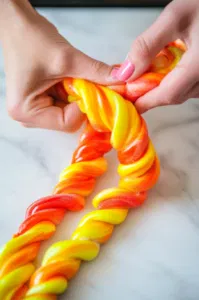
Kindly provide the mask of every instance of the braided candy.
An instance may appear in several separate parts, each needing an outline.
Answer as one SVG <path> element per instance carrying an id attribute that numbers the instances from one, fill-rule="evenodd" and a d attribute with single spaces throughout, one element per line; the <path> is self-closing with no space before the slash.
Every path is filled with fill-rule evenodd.
<path id="1" fill-rule="evenodd" d="M 149 68 L 146 73 L 145 73 L 137 79 L 132 82 L 125 84 L 118 85 L 109 87 L 114 90 L 121 95 L 126 99 L 130 100 L 131 102 L 135 102 L 137 99 L 156 87 L 158 86 L 163 79 L 177 64 L 181 58 L 183 53 L 186 51 L 186 47 L 184 43 L 180 40 L 176 40 L 176 41 L 171 43 L 161 51 L 156 57 Z"/>
<path id="2" fill-rule="evenodd" d="M 111 150 L 110 137 L 110 133 L 96 132 L 89 123 L 86 127 L 80 139 L 79 145 L 73 155 L 72 164 L 61 173 L 58 184 L 54 187 L 53 195 L 35 201 L 27 210 L 24 222 L 20 226 L 17 233 L 14 236 L 0 251 L 0 299 L 4 299 L 9 291 L 14 294 L 13 299 L 16 299 L 15 291 L 19 296 L 21 292 L 25 293 L 23 284 L 28 281 L 34 270 L 33 260 L 37 257 L 41 242 L 51 237 L 55 231 L 55 226 L 59 224 L 68 210 L 75 212 L 81 210 L 84 206 L 84 197 L 89 195 L 92 191 L 97 177 L 103 174 L 106 170 L 107 166 L 106 161 L 103 157 L 105 153 Z M 9 295 L 8 300 L 13 298 Z M 20 292 L 20 287 L 23 290 Z M 95 149 L 97 146 L 97 152 Z"/>
<path id="3" fill-rule="evenodd" d="M 146 193 L 157 181 L 159 174 L 159 162 L 153 146 L 149 139 L 145 122 L 138 114 L 130 101 L 134 101 L 142 95 L 159 84 L 165 75 L 177 64 L 185 50 L 184 44 L 178 41 L 167 46 L 156 58 L 150 67 L 148 72 L 132 83 L 106 88 L 78 79 L 66 79 L 62 84 L 57 86 L 57 90 L 65 97 L 67 92 L 68 101 L 76 101 L 81 109 L 87 116 L 89 123 L 80 141 L 80 145 L 73 155 L 72 165 L 64 170 L 52 196 L 38 200 L 29 207 L 25 219 L 16 235 L 2 249 L 0 255 L 0 299 L 4 300 L 33 299 L 51 300 L 56 299 L 56 295 L 64 292 L 67 287 L 67 281 L 77 273 L 82 260 L 90 261 L 97 256 L 101 244 L 105 243 L 111 236 L 114 226 L 120 224 L 125 220 L 129 209 L 141 205 L 146 198 Z M 84 197 L 92 192 L 96 178 L 106 171 L 106 163 L 103 155 L 112 148 L 117 150 L 120 163 L 118 170 L 120 176 L 119 187 L 105 190 L 98 194 L 93 201 L 94 207 L 98 209 L 86 215 L 80 223 L 70 240 L 57 243 L 48 250 L 45 256 L 41 267 L 33 274 L 34 270 L 33 261 L 37 255 L 41 241 L 46 240 L 55 232 L 55 226 L 61 222 L 66 210 L 76 211 L 84 207 Z M 25 284 L 33 273 L 28 292 Z M 125 101 L 122 96 L 126 97 L 129 101 Z"/>

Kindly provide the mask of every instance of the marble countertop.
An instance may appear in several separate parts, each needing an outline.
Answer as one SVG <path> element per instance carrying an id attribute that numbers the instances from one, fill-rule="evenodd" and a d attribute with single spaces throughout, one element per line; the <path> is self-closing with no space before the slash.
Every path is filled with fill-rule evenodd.
<path id="1" fill-rule="evenodd" d="M 92 300 L 110 299 L 119 300 L 199 300 L 199 200 L 199 101 L 191 100 L 185 104 L 177 107 L 158 108 L 145 115 L 151 137 L 161 160 L 161 175 L 158 183 L 150 194 L 148 199 L 142 208 L 131 211 L 125 223 L 116 229 L 114 235 L 107 245 L 102 247 L 100 255 L 95 261 L 83 265 L 80 272 L 70 284 L 67 293 L 60 299 L 77 300 L 83 299 Z M 7 116 L 5 101 L 5 88 L 2 53 L 0 53 L 0 77 L 1 81 L 0 92 L 0 163 L 1 169 L 0 188 L 1 194 L 0 225 L 0 244 L 5 243 L 16 230 L 18 226 L 23 219 L 25 211 L 29 204 L 42 196 L 50 194 L 62 169 L 69 164 L 74 149 L 77 144 L 79 133 L 71 135 L 44 130 L 23 128 Z M 117 63 L 124 59 L 133 39 L 153 22 L 159 13 L 159 9 L 64 9 L 60 10 L 40 9 L 41 13 L 48 17 L 73 44 L 93 57 L 111 63 Z M 69 238 L 72 232 L 83 214 L 92 209 L 90 196 L 84 212 L 67 214 L 64 221 L 59 227 L 55 236 L 41 248 L 45 250 L 52 242 Z M 100 179 L 92 196 L 103 188 L 112 186 L 117 183 L 116 165 L 116 156 L 112 153 L 108 155 L 109 169 L 106 175 Z"/>

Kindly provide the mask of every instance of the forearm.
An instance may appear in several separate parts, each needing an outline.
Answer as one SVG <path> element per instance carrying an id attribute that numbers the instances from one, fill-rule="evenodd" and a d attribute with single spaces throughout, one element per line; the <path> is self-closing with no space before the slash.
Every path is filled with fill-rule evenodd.
<path id="1" fill-rule="evenodd" d="M 36 12 L 31 5 L 28 0 L 0 0 L 0 41 L 2 42 L 13 35 L 15 31 L 15 29 L 17 29 L 24 25 L 24 23 L 29 22 L 33 19 L 36 13 Z"/>

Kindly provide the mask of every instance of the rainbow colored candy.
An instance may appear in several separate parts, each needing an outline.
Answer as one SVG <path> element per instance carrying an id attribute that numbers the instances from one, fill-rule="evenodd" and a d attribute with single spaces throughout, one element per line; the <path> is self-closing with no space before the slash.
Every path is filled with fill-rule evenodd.
<path id="1" fill-rule="evenodd" d="M 139 115 L 131 102 L 135 101 L 139 97 L 158 85 L 167 73 L 175 67 L 186 49 L 181 41 L 177 41 L 168 45 L 156 58 L 146 73 L 134 82 L 117 86 L 103 87 L 84 80 L 67 78 L 63 83 L 57 85 L 57 91 L 60 96 L 67 97 L 69 101 L 76 101 L 80 108 L 87 116 L 88 122 L 85 130 L 80 139 L 80 143 L 73 156 L 72 164 L 61 173 L 59 182 L 55 187 L 53 195 L 36 201 L 28 208 L 25 219 L 12 239 L 0 251 L 0 300 L 17 300 L 21 299 L 32 300 L 53 300 L 66 290 L 68 282 L 78 271 L 82 260 L 87 261 L 93 260 L 99 253 L 100 245 L 108 241 L 112 234 L 114 227 L 124 222 L 130 208 L 140 206 L 146 198 L 148 190 L 153 187 L 159 177 L 159 161 L 153 146 L 149 138 L 145 121 Z M 84 197 L 92 192 L 97 177 L 103 174 L 106 170 L 106 161 L 103 156 L 106 152 L 110 151 L 112 147 L 117 150 L 120 163 L 118 170 L 120 177 L 119 186 L 102 191 L 93 199 L 93 204 L 96 209 L 83 218 L 69 241 L 61 241 L 51 246 L 47 252 L 40 268 L 35 272 L 34 261 L 38 253 L 41 242 L 51 237 L 67 210 L 78 211 L 84 207 Z M 25 285 L 31 277 L 29 286 Z"/>

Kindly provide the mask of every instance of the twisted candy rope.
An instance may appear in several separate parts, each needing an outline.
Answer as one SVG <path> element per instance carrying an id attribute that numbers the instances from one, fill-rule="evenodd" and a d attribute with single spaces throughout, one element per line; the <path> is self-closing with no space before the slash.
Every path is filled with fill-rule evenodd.
<path id="1" fill-rule="evenodd" d="M 125 101 L 120 95 L 124 95 L 133 101 L 146 92 L 158 85 L 165 75 L 177 64 L 185 49 L 183 44 L 178 41 L 170 45 L 159 54 L 147 73 L 133 83 L 112 87 L 117 93 L 106 88 L 78 79 L 65 79 L 63 85 L 71 101 L 76 101 L 83 112 L 85 112 L 92 127 L 88 125 L 86 132 L 83 136 L 73 158 L 73 164 L 61 174 L 60 181 L 55 189 L 55 195 L 35 202 L 27 211 L 26 219 L 13 239 L 5 245 L 1 252 L 0 259 L 1 272 L 0 291 L 1 299 L 22 299 L 26 291 L 24 284 L 35 270 L 31 262 L 36 258 L 40 242 L 51 236 L 55 230 L 55 225 L 59 224 L 64 214 L 66 209 L 77 210 L 83 208 L 83 197 L 89 194 L 93 189 L 95 178 L 103 173 L 106 168 L 105 160 L 102 156 L 111 149 L 109 138 L 112 146 L 117 150 L 120 163 L 118 170 L 121 177 L 118 188 L 105 190 L 95 197 L 93 203 L 97 210 L 85 216 L 72 236 L 70 241 L 60 242 L 54 245 L 48 250 L 41 267 L 32 277 L 29 290 L 23 299 L 56 299 L 56 295 L 62 293 L 67 287 L 67 280 L 73 277 L 79 269 L 81 260 L 93 260 L 99 252 L 99 245 L 107 241 L 111 236 L 114 226 L 124 221 L 130 208 L 138 206 L 146 199 L 146 191 L 154 185 L 159 175 L 159 162 L 152 144 L 149 140 L 146 126 L 144 121 L 137 113 L 134 107 L 129 101 Z M 99 142 L 97 148 L 93 141 L 96 137 Z M 83 180 L 80 190 L 78 185 L 81 179 Z M 74 208 L 74 203 L 79 205 Z"/>
<path id="2" fill-rule="evenodd" d="M 98 131 L 111 132 L 111 145 L 117 150 L 120 163 L 118 170 L 120 177 L 119 187 L 105 190 L 100 193 L 94 198 L 93 203 L 96 210 L 86 215 L 81 221 L 69 241 L 63 241 L 56 243 L 49 248 L 43 260 L 41 268 L 38 269 L 31 278 L 30 287 L 24 299 L 28 300 L 39 299 L 52 300 L 56 299 L 56 295 L 63 293 L 66 289 L 68 280 L 75 276 L 80 266 L 81 260 L 86 261 L 93 260 L 98 254 L 100 249 L 100 245 L 108 241 L 112 234 L 115 225 L 118 225 L 124 222 L 130 208 L 136 207 L 142 204 L 146 198 L 146 191 L 150 189 L 157 181 L 159 174 L 159 162 L 156 154 L 148 135 L 146 126 L 144 121 L 137 113 L 133 105 L 114 92 L 104 87 L 98 86 L 83 80 L 75 79 L 66 79 L 63 84 L 66 91 L 70 97 L 71 101 L 76 101 L 83 112 L 85 112 L 91 125 Z M 182 54 L 180 50 L 178 58 L 176 55 L 176 61 Z"/>
<path id="3" fill-rule="evenodd" d="M 59 224 L 68 210 L 75 212 L 81 210 L 84 206 L 84 197 L 89 195 L 92 191 L 95 184 L 96 178 L 106 171 L 106 161 L 102 156 L 111 149 L 109 133 L 97 132 L 88 124 L 80 139 L 79 145 L 73 155 L 72 164 L 61 173 L 58 183 L 54 189 L 53 195 L 35 201 L 27 210 L 24 222 L 20 226 L 18 231 L 10 241 L 1 249 L 0 256 L 0 299 L 16 299 L 16 293 L 20 297 L 21 292 L 24 293 L 24 288 L 23 284 L 28 281 L 31 275 L 34 271 L 33 261 L 37 256 L 41 242 L 51 237 L 56 230 L 55 226 Z M 9 298 L 5 297 L 11 291 Z M 13 293 L 13 298 L 11 296 Z"/>
<path id="4" fill-rule="evenodd" d="M 176 41 L 171 43 L 161 51 L 156 57 L 149 68 L 146 73 L 145 73 L 137 79 L 132 82 L 125 84 L 114 86 L 109 87 L 114 90 L 125 98 L 133 102 L 135 102 L 138 98 L 142 96 L 159 85 L 163 79 L 178 63 L 181 58 L 183 53 L 186 51 L 186 47 L 184 43 L 180 40 L 176 40 Z"/>

